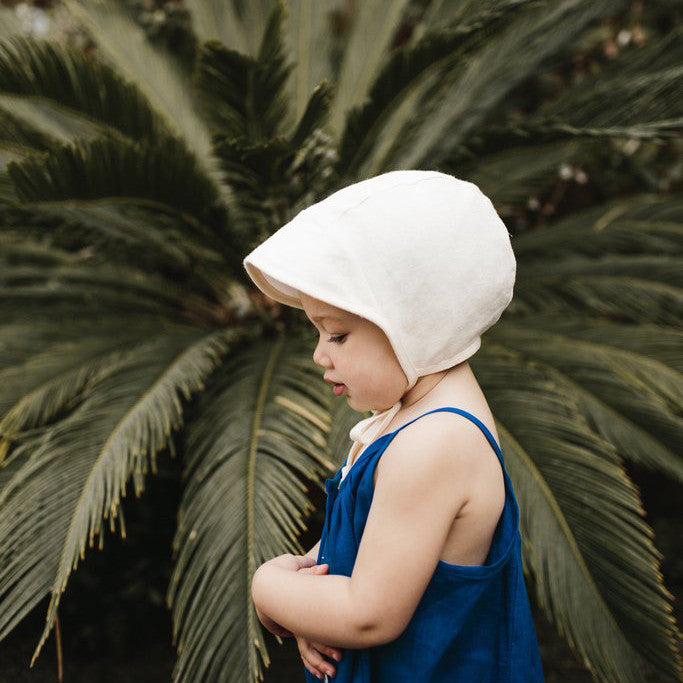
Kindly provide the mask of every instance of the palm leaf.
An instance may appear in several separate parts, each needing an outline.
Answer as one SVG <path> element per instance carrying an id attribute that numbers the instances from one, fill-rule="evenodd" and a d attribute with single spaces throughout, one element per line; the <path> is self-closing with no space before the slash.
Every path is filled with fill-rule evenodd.
<path id="1" fill-rule="evenodd" d="M 185 0 L 184 4 L 191 16 L 193 32 L 201 42 L 216 41 L 230 46 L 242 53 L 247 53 L 250 47 L 247 43 L 247 38 L 241 18 L 236 10 L 233 2 L 222 0 Z"/>
<path id="2" fill-rule="evenodd" d="M 623 50 L 618 57 L 597 73 L 583 78 L 544 103 L 534 114 L 512 124 L 490 126 L 473 141 L 468 143 L 460 153 L 471 158 L 486 157 L 486 151 L 514 146 L 513 153 L 525 141 L 548 142 L 581 138 L 626 137 L 636 139 L 676 138 L 683 128 L 683 110 L 680 104 L 683 99 L 681 60 L 683 53 L 682 29 L 677 27 L 661 41 L 654 41 L 642 47 Z"/>
<path id="3" fill-rule="evenodd" d="M 635 196 L 631 198 L 610 200 L 596 206 L 573 212 L 554 223 L 552 229 L 539 229 L 514 237 L 514 252 L 527 264 L 531 265 L 551 259 L 558 261 L 567 256 L 580 255 L 597 256 L 605 254 L 615 255 L 620 254 L 667 255 L 680 257 L 683 252 L 680 228 L 680 219 L 683 214 L 683 199 L 675 196 L 660 196 L 652 194 Z"/>
<path id="4" fill-rule="evenodd" d="M 268 667 L 270 663 L 259 624 L 249 598 L 252 574 L 261 563 L 288 547 L 290 552 L 303 553 L 296 537 L 304 526 L 301 517 L 312 509 L 299 478 L 303 476 L 316 479 L 333 464 L 321 456 L 330 426 L 329 397 L 310 358 L 310 344 L 279 339 L 250 346 L 231 356 L 196 406 L 196 417 L 188 427 L 183 477 L 185 483 L 179 514 L 179 523 L 174 545 L 177 557 L 166 600 L 174 615 L 174 642 L 178 643 L 179 657 L 173 676 L 185 680 L 234 680 L 236 671 L 260 671 L 257 650 Z M 202 652 L 212 652 L 211 658 L 201 657 Z"/>
<path id="5" fill-rule="evenodd" d="M 661 556 L 652 543 L 653 532 L 641 517 L 645 514 L 636 490 L 626 474 L 612 445 L 598 436 L 584 418 L 572 386 L 555 373 L 547 373 L 543 367 L 491 342 L 472 361 L 473 369 L 482 382 L 494 412 L 506 463 L 520 506 L 525 568 L 534 578 L 535 591 L 540 604 L 598 680 L 639 683 L 642 679 L 640 654 L 670 672 L 675 666 L 674 622 L 667 601 L 673 598 L 660 583 L 658 566 Z"/>
<path id="6" fill-rule="evenodd" d="M 613 321 L 591 317 L 587 315 L 572 316 L 554 313 L 550 314 L 534 314 L 533 319 L 539 330 L 544 329 L 552 335 L 558 335 L 564 338 L 602 345 L 608 339 L 610 347 L 626 350 L 658 362 L 669 367 L 679 373 L 683 373 L 683 358 L 680 353 L 683 331 L 676 328 L 647 323 L 624 324 Z M 510 319 L 505 323 L 515 327 L 520 327 L 531 319 L 524 322 Z M 491 330 L 488 335 L 495 335 L 499 332 Z"/>
<path id="7" fill-rule="evenodd" d="M 121 4 L 113 2 L 87 2 L 83 0 L 65 0 L 66 7 L 84 26 L 96 40 L 98 51 L 124 79 L 136 85 L 152 107 L 163 119 L 167 127 L 181 138 L 197 158 L 197 162 L 203 173 L 213 183 L 223 202 L 229 204 L 232 195 L 222 183 L 212 150 L 210 135 L 193 99 L 191 85 L 185 72 L 176 65 L 172 59 L 149 43 L 141 27 L 134 22 Z"/>
<path id="8" fill-rule="evenodd" d="M 30 157 L 20 162 L 11 162 L 7 170 L 22 201 L 39 201 L 72 198 L 93 198 L 117 196 L 152 199 L 196 216 L 201 221 L 219 210 L 219 196 L 214 187 L 197 170 L 195 161 L 180 142 L 170 138 L 156 144 L 115 141 L 103 138 L 81 142 L 51 150 L 43 157 Z"/>
<path id="9" fill-rule="evenodd" d="M 521 325 L 508 323 L 490 336 L 495 342 L 519 354 L 521 358 L 544 367 L 571 389 L 577 403 L 592 429 L 616 447 L 620 455 L 640 466 L 659 470 L 683 483 L 683 463 L 676 451 L 683 435 L 683 421 L 680 416 L 683 405 L 683 393 L 680 373 L 664 364 L 639 353 L 615 348 L 607 341 L 582 341 L 570 335 L 565 336 L 555 331 L 548 332 L 534 323 Z M 627 334 L 635 326 L 611 324 L 613 333 Z"/>
<path id="10" fill-rule="evenodd" d="M 203 44 L 198 60 L 196 81 L 205 102 L 204 113 L 223 136 L 251 142 L 259 142 L 273 138 L 286 127 L 286 120 L 289 115 L 288 103 L 284 95 L 286 81 L 291 67 L 285 63 L 281 38 L 281 30 L 284 13 L 284 6 L 277 2 L 268 23 L 258 57 L 252 58 L 215 42 Z"/>
<path id="11" fill-rule="evenodd" d="M 81 50 L 47 41 L 39 41 L 23 36 L 15 36 L 0 45 L 0 90 L 3 94 L 1 101 L 11 101 L 14 112 L 19 106 L 22 120 L 67 142 L 80 138 L 106 135 L 119 137 L 124 136 L 137 140 L 171 134 L 161 117 L 152 110 L 147 100 L 135 86 L 124 82 L 112 68 L 96 59 L 87 59 Z"/>
<path id="12" fill-rule="evenodd" d="M 312 0 L 289 0 L 287 11 L 287 20 L 284 24 L 284 47 L 289 62 L 295 65 L 288 82 L 289 96 L 295 121 L 302 118 L 313 94 L 323 81 L 327 83 L 334 82 L 335 69 L 332 45 L 330 38 L 333 7 L 329 3 Z"/>
<path id="13" fill-rule="evenodd" d="M 42 151 L 58 144 L 58 140 L 51 135 L 42 131 L 28 123 L 24 117 L 19 117 L 11 113 L 6 109 L 0 106 L 0 164 L 5 167 L 9 161 L 22 158 L 37 151 Z"/>
<path id="14" fill-rule="evenodd" d="M 495 198 L 497 212 L 503 216 L 511 214 L 519 205 L 524 206 L 528 198 L 533 197 L 543 185 L 551 181 L 561 164 L 578 163 L 593 150 L 592 141 L 583 141 L 575 138 L 538 144 L 538 139 L 530 137 L 522 144 L 515 144 L 508 138 L 501 144 L 489 146 L 490 138 L 486 135 L 486 141 L 482 140 L 480 145 L 463 146 L 455 152 L 447 165 L 447 172 L 475 183 L 487 195 Z M 485 151 L 481 148 L 487 144 Z"/>
<path id="15" fill-rule="evenodd" d="M 677 265 L 682 249 L 679 224 L 683 203 L 677 199 L 655 202 L 654 197 L 642 196 L 612 202 L 574 214 L 561 221 L 550 230 L 530 232 L 515 239 L 516 254 L 525 260 L 527 277 L 519 279 L 514 310 L 520 312 L 563 310 L 568 312 L 590 311 L 599 316 L 609 316 L 634 323 L 649 321 L 675 325 L 680 321 L 683 299 L 680 283 L 680 269 Z M 610 254 L 606 258 L 596 259 L 599 253 Z M 549 267 L 549 259 L 555 259 L 557 263 Z"/>
<path id="16" fill-rule="evenodd" d="M 132 326 L 119 335 L 112 336 L 113 324 L 103 329 L 100 336 L 90 335 L 75 344 L 72 331 L 66 339 L 59 337 L 54 325 L 32 325 L 32 337 L 28 337 L 25 324 L 18 323 L 1 326 L 0 332 L 3 348 L 0 358 L 0 378 L 3 384 L 3 392 L 0 407 L 3 416 L 0 422 L 0 451 L 4 454 L 7 444 L 13 436 L 30 428 L 47 424 L 77 397 L 98 373 L 117 368 L 115 361 L 134 343 L 147 336 L 153 335 L 154 321 L 147 328 L 142 324 Z"/>
<path id="17" fill-rule="evenodd" d="M 205 44 L 201 49 L 196 69 L 196 80 L 206 114 L 215 127 L 214 142 L 216 155 L 220 158 L 225 180 L 235 192 L 235 221 L 244 234 L 252 233 L 262 234 L 270 232 L 271 226 L 285 222 L 292 210 L 328 188 L 332 161 L 326 160 L 331 141 L 320 130 L 328 111 L 331 94 L 326 82 L 315 88 L 300 120 L 295 126 L 291 124 L 291 116 L 286 97 L 286 81 L 291 67 L 285 63 L 284 50 L 280 37 L 285 7 L 278 2 L 270 15 L 258 56 L 254 59 L 213 42 Z"/>
<path id="18" fill-rule="evenodd" d="M 340 144 L 340 171 L 350 178 L 359 173 L 363 176 L 375 175 L 375 167 L 370 165 L 381 158 L 408 121 L 413 119 L 414 108 L 422 95 L 442 78 L 444 72 L 461 69 L 468 56 L 487 43 L 495 33 L 507 26 L 511 15 L 530 5 L 537 5 L 536 0 L 509 0 L 492 9 L 486 8 L 457 26 L 428 33 L 417 42 L 394 52 L 377 75 L 368 94 L 367 102 L 356 106 L 348 113 Z"/>
<path id="19" fill-rule="evenodd" d="M 361 3 L 351 17 L 337 80 L 337 86 L 331 107 L 330 126 L 335 137 L 343 130 L 345 121 L 350 109 L 363 103 L 380 67 L 384 62 L 389 51 L 407 5 L 407 0 L 376 0 L 372 3 Z"/>
<path id="20" fill-rule="evenodd" d="M 520 12 L 504 31 L 498 33 L 460 67 L 451 71 L 446 70 L 424 94 L 421 103 L 397 135 L 391 136 L 395 144 L 382 158 L 373 159 L 372 169 L 433 167 L 448 157 L 451 150 L 458 148 L 472 131 L 483 125 L 512 89 L 536 72 L 546 59 L 562 50 L 591 22 L 621 9 L 625 3 L 621 0 L 562 0 L 546 4 L 541 12 L 534 6 Z"/>
<path id="21" fill-rule="evenodd" d="M 574 128 L 602 129 L 607 130 L 614 128 L 627 130 L 629 136 L 636 136 L 641 128 L 651 132 L 660 128 L 664 131 L 674 128 L 683 129 L 683 26 L 675 28 L 661 40 L 654 40 L 639 48 L 633 47 L 621 51 L 618 57 L 600 71 L 580 80 L 541 106 L 534 116 L 529 119 L 529 124 L 539 126 L 546 122 Z M 611 106 L 605 107 L 602 103 L 608 100 Z"/>
<path id="22" fill-rule="evenodd" d="M 115 514 L 132 475 L 137 496 L 143 491 L 148 455 L 154 472 L 156 451 L 170 446 L 169 435 L 182 424 L 183 409 L 179 397 L 187 398 L 204 387 L 204 381 L 239 335 L 235 330 L 194 330 L 174 336 L 167 333 L 131 349 L 125 358 L 119 358 L 112 372 L 101 369 L 93 375 L 75 408 L 39 439 L 30 444 L 33 452 L 0 492 L 0 535 L 5 540 L 6 558 L 0 568 L 0 594 L 5 596 L 0 606 L 0 638 L 50 591 L 52 595 L 45 628 L 33 657 L 34 662 L 52 626 L 61 595 L 70 573 L 84 557 L 86 538 L 92 546 L 94 535 L 101 532 L 101 519 Z M 30 571 L 20 571 L 28 556 L 34 559 Z"/>
<path id="23" fill-rule="evenodd" d="M 135 267 L 177 280 L 181 280 L 195 292 L 206 291 L 216 293 L 227 286 L 227 276 L 221 271 L 229 262 L 227 255 L 216 252 L 222 245 L 222 235 L 184 213 L 176 211 L 160 203 L 148 201 L 84 200 L 72 200 L 68 202 L 42 202 L 35 204 L 10 207 L 0 211 L 0 218 L 4 225 L 0 237 L 0 254 L 6 243 L 10 246 L 29 241 L 63 249 L 64 251 L 85 253 L 92 264 L 94 254 L 106 254 L 107 261 Z"/>

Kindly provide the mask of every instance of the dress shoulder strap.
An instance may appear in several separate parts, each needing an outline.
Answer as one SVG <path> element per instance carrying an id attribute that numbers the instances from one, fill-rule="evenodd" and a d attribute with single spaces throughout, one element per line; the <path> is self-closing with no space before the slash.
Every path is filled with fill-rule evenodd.
<path id="1" fill-rule="evenodd" d="M 496 440 L 486 425 L 474 415 L 462 409 L 451 407 L 440 407 L 427 412 L 417 417 L 398 428 L 396 431 L 397 432 L 411 424 L 418 419 L 432 413 L 442 411 L 453 412 L 463 416 L 471 421 L 480 428 L 493 448 L 502 464 L 503 462 L 502 452 Z"/>

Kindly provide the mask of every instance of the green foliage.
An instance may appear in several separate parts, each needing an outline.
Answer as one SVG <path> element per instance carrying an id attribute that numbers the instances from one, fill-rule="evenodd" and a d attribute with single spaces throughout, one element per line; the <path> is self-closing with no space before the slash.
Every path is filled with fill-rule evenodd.
<path id="1" fill-rule="evenodd" d="M 130 481 L 139 496 L 158 453 L 181 455 L 182 493 L 173 548 L 175 565 L 167 596 L 178 654 L 174 681 L 256 681 L 270 661 L 248 587 L 258 564 L 283 552 L 304 552 L 297 539 L 312 508 L 303 479 L 319 483 L 341 464 L 354 414 L 325 389 L 298 311 L 282 309 L 255 293 L 241 265 L 242 255 L 302 209 L 348 183 L 396 168 L 437 168 L 480 184 L 510 225 L 519 266 L 514 300 L 470 362 L 493 410 L 508 469 L 520 502 L 524 568 L 539 604 L 598 682 L 640 683 L 648 666 L 681 678 L 678 632 L 650 528 L 625 461 L 683 481 L 681 347 L 683 202 L 673 194 L 624 190 L 637 163 L 609 174 L 614 193 L 601 183 L 605 150 L 625 160 L 633 143 L 679 150 L 682 126 L 681 27 L 622 49 L 612 61 L 539 97 L 531 89 L 539 72 L 564 64 L 600 19 L 619 23 L 627 3 L 620 0 L 505 0 L 417 3 L 394 0 L 360 4 L 352 16 L 313 0 L 189 1 L 189 65 L 142 28 L 119 2 L 64 1 L 96 46 L 92 55 L 75 46 L 13 35 L 0 42 L 0 640 L 47 595 L 52 599 L 34 661 L 48 636 L 71 573 L 108 520 L 125 535 L 120 505 Z M 581 200 L 558 205 L 555 193 L 571 186 L 556 173 L 569 163 L 585 163 L 597 177 Z M 517 220 L 554 188 L 535 224 Z"/>

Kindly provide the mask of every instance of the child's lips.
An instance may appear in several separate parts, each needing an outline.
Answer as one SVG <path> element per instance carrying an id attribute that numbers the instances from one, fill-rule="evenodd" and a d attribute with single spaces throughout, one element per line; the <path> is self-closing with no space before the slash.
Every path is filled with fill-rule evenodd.
<path id="1" fill-rule="evenodd" d="M 341 396 L 346 390 L 346 386 L 343 384 L 334 384 L 333 389 L 334 392 L 336 396 Z"/>

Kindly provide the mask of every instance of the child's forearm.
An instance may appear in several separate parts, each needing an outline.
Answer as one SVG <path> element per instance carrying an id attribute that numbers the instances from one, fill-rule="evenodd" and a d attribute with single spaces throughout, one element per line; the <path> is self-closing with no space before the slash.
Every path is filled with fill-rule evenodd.
<path id="1" fill-rule="evenodd" d="M 362 613 L 352 602 L 350 577 L 339 575 L 315 575 L 293 571 L 265 563 L 257 570 L 252 581 L 252 598 L 255 605 L 277 623 L 292 632 L 314 642 L 320 642 L 333 647 L 361 648 L 373 645 L 373 630 L 359 618 Z"/>

